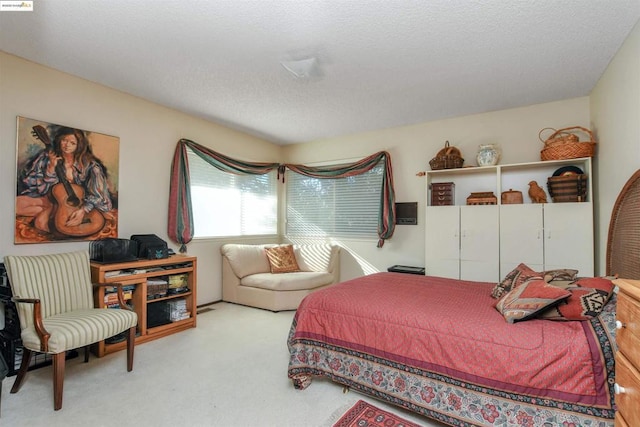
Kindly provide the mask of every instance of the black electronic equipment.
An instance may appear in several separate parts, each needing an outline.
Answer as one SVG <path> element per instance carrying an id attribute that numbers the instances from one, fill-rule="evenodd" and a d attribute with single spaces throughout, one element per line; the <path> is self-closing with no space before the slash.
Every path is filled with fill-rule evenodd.
<path id="1" fill-rule="evenodd" d="M 409 202 L 405 203 L 395 203 L 396 213 L 396 224 L 401 225 L 417 225 L 417 214 L 418 216 L 417 202 Z"/>
<path id="2" fill-rule="evenodd" d="M 421 275 L 425 275 L 425 269 L 424 267 L 420 267 L 400 265 L 395 265 L 388 268 L 387 271 L 392 272 Z"/>
<path id="3" fill-rule="evenodd" d="M 169 257 L 169 249 L 166 241 L 154 234 L 140 234 L 138 235 L 132 235 L 131 240 L 136 242 L 138 246 L 138 257 L 146 259 L 161 259 Z"/>
<path id="4" fill-rule="evenodd" d="M 138 247 L 136 242 L 128 239 L 108 238 L 91 241 L 89 245 L 90 259 L 97 262 L 104 263 L 112 263 L 133 261 L 137 260 L 138 252 Z"/>

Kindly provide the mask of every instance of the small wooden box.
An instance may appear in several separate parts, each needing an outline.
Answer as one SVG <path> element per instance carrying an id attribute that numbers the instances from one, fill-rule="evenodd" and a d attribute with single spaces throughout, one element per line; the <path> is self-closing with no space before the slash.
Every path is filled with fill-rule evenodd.
<path id="1" fill-rule="evenodd" d="M 448 206 L 454 204 L 455 196 L 454 192 L 455 188 L 455 184 L 452 182 L 444 182 L 440 183 L 431 183 L 431 206 Z"/>
<path id="2" fill-rule="evenodd" d="M 515 191 L 511 189 L 507 191 L 502 192 L 501 197 L 501 203 L 504 204 L 522 204 L 523 202 L 523 195 L 521 191 Z"/>
<path id="3" fill-rule="evenodd" d="M 467 200 L 467 205 L 497 205 L 497 198 L 493 192 L 477 192 L 471 193 Z"/>

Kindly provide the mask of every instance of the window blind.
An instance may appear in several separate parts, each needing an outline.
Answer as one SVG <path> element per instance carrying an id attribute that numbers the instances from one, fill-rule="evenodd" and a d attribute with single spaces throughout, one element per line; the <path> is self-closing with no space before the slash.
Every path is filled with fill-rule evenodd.
<path id="1" fill-rule="evenodd" d="M 190 149 L 187 149 L 187 157 L 189 162 L 190 182 L 194 227 L 194 237 L 212 237 L 277 234 L 277 174 L 275 170 L 269 173 L 260 175 L 238 175 L 220 170 L 212 166 L 203 160 Z"/>
<path id="2" fill-rule="evenodd" d="M 318 237 L 329 236 L 377 238 L 378 214 L 380 205 L 384 167 L 381 162 L 366 173 L 350 177 L 331 179 L 322 179 L 312 178 L 293 172 L 287 173 L 287 203 L 286 234 L 294 236 L 308 236 Z"/>

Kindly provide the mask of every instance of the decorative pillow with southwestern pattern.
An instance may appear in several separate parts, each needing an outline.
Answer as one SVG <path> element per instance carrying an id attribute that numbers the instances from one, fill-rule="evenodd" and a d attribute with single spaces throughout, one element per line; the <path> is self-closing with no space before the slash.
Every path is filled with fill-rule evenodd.
<path id="1" fill-rule="evenodd" d="M 294 252 L 292 245 L 283 245 L 264 249 L 269 260 L 271 273 L 284 273 L 300 271 Z"/>
<path id="2" fill-rule="evenodd" d="M 614 285 L 609 278 L 581 278 L 572 282 L 551 282 L 550 285 L 569 291 L 572 295 L 558 305 L 548 309 L 541 313 L 538 317 L 543 319 L 554 320 L 588 320 L 599 315 L 611 296 L 614 288 Z"/>
<path id="3" fill-rule="evenodd" d="M 532 279 L 520 285 L 503 296 L 496 305 L 496 309 L 502 314 L 508 323 L 512 323 L 529 319 L 534 317 L 540 312 L 559 303 L 563 300 L 571 296 L 571 292 L 548 284 L 543 279 Z"/>
<path id="4" fill-rule="evenodd" d="M 542 273 L 536 272 L 522 262 L 512 271 L 506 275 L 504 279 L 493 288 L 491 295 L 492 297 L 497 299 L 502 297 L 506 293 L 514 289 L 530 279 L 537 279 L 542 280 L 544 277 Z"/>
<path id="5" fill-rule="evenodd" d="M 572 269 L 558 269 L 554 270 L 544 271 L 544 278 L 545 282 L 549 283 L 555 281 L 563 281 L 570 280 L 572 281 L 577 279 L 578 270 Z"/>

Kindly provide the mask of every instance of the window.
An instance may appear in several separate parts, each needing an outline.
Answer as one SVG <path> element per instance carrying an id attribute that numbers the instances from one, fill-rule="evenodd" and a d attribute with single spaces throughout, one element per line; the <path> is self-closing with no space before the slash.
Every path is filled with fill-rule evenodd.
<path id="1" fill-rule="evenodd" d="M 187 148 L 190 176 L 190 186 L 194 226 L 194 237 L 214 237 L 256 235 L 268 235 L 277 234 L 277 174 L 275 170 L 267 174 L 261 175 L 238 175 L 222 171 L 210 165 L 191 150 Z"/>
<path id="2" fill-rule="evenodd" d="M 286 234 L 293 236 L 331 236 L 376 238 L 381 197 L 384 163 L 380 162 L 376 166 L 366 173 L 346 178 L 328 179 L 311 178 L 294 172 L 287 172 L 287 211 Z"/>

